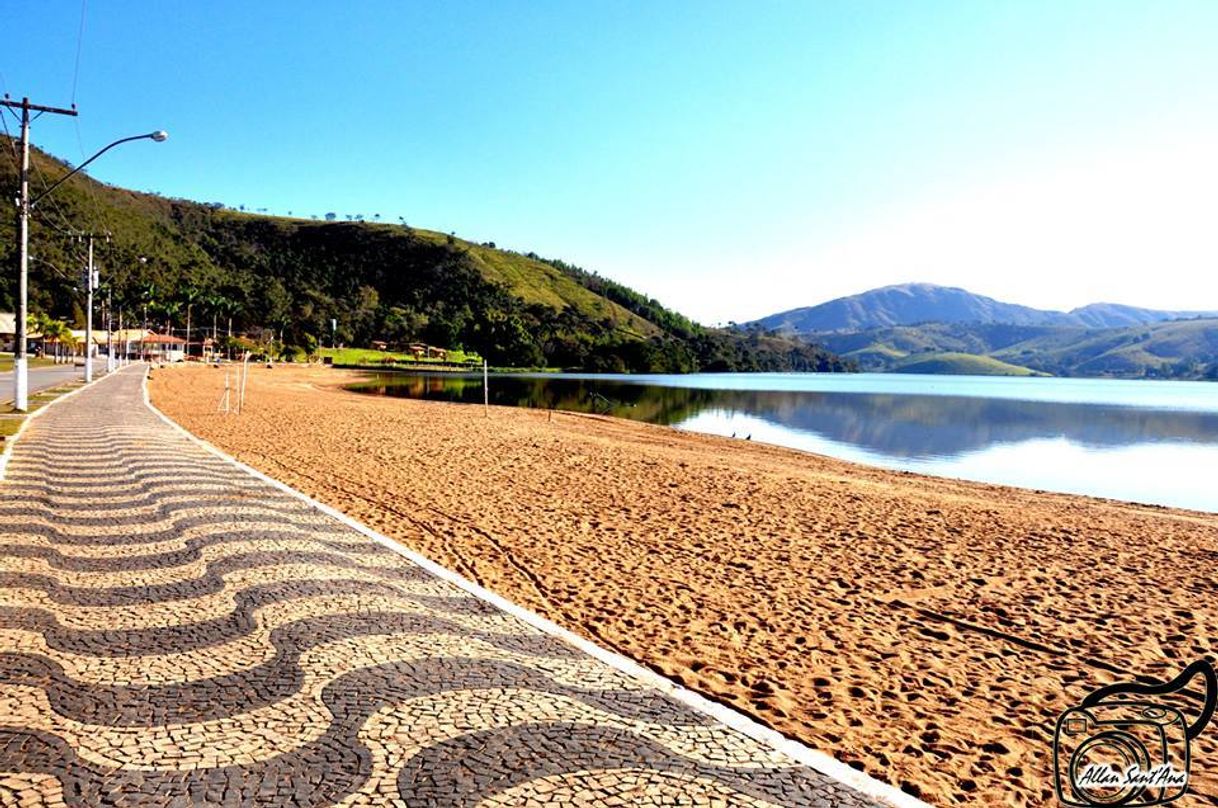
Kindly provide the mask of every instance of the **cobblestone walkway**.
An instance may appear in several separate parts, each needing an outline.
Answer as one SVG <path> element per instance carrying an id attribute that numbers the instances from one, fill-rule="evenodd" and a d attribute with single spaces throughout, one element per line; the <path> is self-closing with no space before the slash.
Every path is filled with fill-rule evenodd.
<path id="1" fill-rule="evenodd" d="M 494 608 L 345 526 L 204 451 L 164 424 L 143 403 L 139 368 L 104 380 L 35 420 L 17 445 L 0 492 L 0 805 L 385 805 L 430 806 L 571 805 L 868 805 L 872 802 Z"/>

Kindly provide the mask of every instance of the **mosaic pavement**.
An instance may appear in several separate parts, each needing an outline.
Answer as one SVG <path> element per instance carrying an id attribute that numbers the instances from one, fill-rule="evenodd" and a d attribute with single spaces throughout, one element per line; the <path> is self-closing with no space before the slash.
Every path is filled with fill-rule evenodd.
<path id="1" fill-rule="evenodd" d="M 0 805 L 297 805 L 494 806 L 517 805 L 870 805 L 874 803 L 475 598 L 343 525 L 200 449 L 157 418 L 143 403 L 140 370 L 136 368 L 105 379 L 30 423 L 0 484 Z"/>

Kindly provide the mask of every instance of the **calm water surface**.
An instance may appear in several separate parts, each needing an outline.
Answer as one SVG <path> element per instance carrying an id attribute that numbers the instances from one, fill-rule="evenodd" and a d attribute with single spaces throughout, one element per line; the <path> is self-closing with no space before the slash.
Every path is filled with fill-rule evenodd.
<path id="1" fill-rule="evenodd" d="M 655 375 L 493 374 L 490 378 L 491 403 L 602 413 L 714 434 L 771 443 L 883 467 L 943 476 L 1213 511 L 1218 510 L 1218 383 L 870 374 L 731 374 Z M 481 374 L 384 374 L 352 387 L 368 393 L 474 403 L 483 402 Z"/>

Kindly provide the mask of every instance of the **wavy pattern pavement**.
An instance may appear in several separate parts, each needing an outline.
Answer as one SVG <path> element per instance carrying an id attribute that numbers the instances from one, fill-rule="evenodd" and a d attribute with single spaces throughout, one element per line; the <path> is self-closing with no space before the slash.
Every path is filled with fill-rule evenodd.
<path id="1" fill-rule="evenodd" d="M 388 805 L 427 806 L 586 805 L 872 805 L 871 801 L 429 574 L 394 552 L 202 450 L 159 420 L 143 403 L 139 368 L 104 379 L 31 423 L 0 482 L 0 805 Z"/>

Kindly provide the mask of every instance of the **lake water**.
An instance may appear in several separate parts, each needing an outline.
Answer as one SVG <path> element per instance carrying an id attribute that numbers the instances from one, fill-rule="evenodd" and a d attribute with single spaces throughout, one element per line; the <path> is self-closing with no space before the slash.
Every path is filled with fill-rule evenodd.
<path id="1" fill-rule="evenodd" d="M 702 432 L 776 444 L 882 467 L 950 477 L 1218 512 L 1218 383 L 1080 379 L 937 376 L 890 374 L 695 374 L 689 375 L 491 374 L 491 403 L 601 413 Z M 386 374 L 352 387 L 362 392 L 481 404 L 481 374 Z"/>

